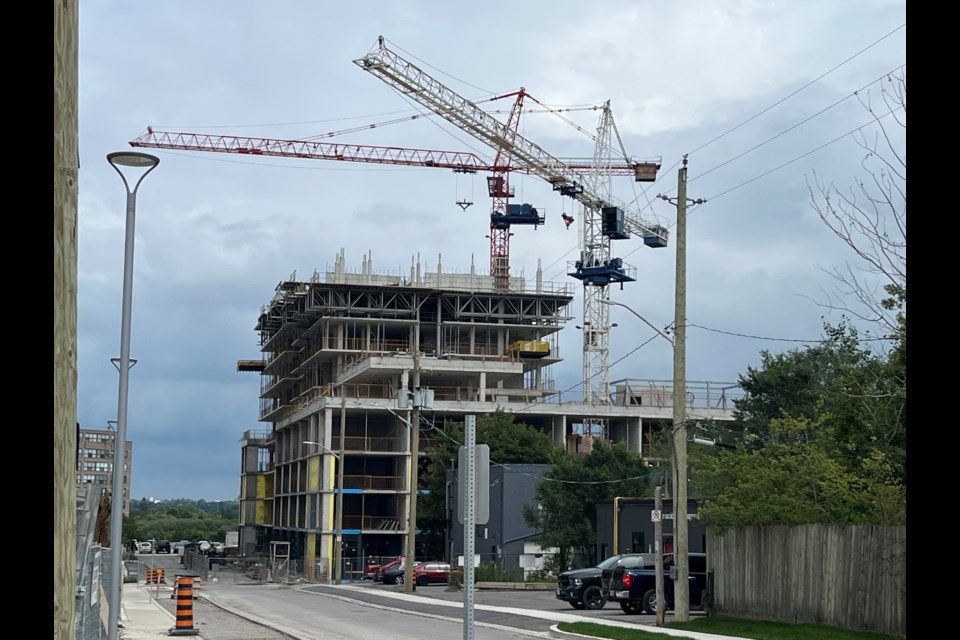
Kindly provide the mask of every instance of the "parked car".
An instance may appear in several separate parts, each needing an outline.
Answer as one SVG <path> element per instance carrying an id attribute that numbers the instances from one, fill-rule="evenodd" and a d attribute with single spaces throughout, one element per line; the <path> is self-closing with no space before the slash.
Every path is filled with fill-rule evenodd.
<path id="1" fill-rule="evenodd" d="M 373 570 L 373 578 L 374 582 L 382 582 L 384 572 L 395 567 L 403 561 L 403 556 L 397 556 L 395 559 L 377 566 Z"/>
<path id="2" fill-rule="evenodd" d="M 153 544 L 149 541 L 138 542 L 138 552 L 141 554 L 149 554 L 153 552 Z"/>
<path id="3" fill-rule="evenodd" d="M 656 613 L 655 569 L 625 567 L 617 565 L 610 580 L 610 588 L 613 599 L 619 602 L 621 609 L 628 614 L 637 614 L 642 611 L 652 615 Z M 692 609 L 702 607 L 707 585 L 706 553 L 688 553 L 689 593 L 689 605 Z M 664 575 L 664 597 L 666 609 L 671 611 L 674 607 L 674 594 L 673 581 L 668 577 L 673 563 L 673 554 L 668 554 L 663 557 Z"/>
<path id="4" fill-rule="evenodd" d="M 558 577 L 558 585 L 555 594 L 556 598 L 568 602 L 574 609 L 583 609 L 594 610 L 603 608 L 607 600 L 602 591 L 602 575 L 607 572 L 607 581 L 614 565 L 622 559 L 637 555 L 649 555 L 652 562 L 653 554 L 622 554 L 612 556 L 604 560 L 594 567 L 572 570 L 561 573 Z"/>
<path id="5" fill-rule="evenodd" d="M 614 572 L 618 567 L 631 568 L 651 569 L 655 570 L 656 564 L 656 555 L 651 553 L 631 553 L 629 554 L 622 554 L 616 562 L 602 570 L 601 577 L 601 591 L 605 601 L 613 601 L 614 599 L 610 591 L 610 583 Z"/>
<path id="6" fill-rule="evenodd" d="M 439 583 L 448 583 L 450 578 L 451 568 L 450 563 L 436 561 L 418 563 L 414 568 L 413 575 L 416 585 L 423 586 Z"/>
<path id="7" fill-rule="evenodd" d="M 213 548 L 210 555 L 216 554 L 218 556 L 222 556 L 224 551 L 224 543 L 220 542 L 212 542 L 211 544 Z"/>
<path id="8" fill-rule="evenodd" d="M 156 553 L 172 553 L 172 548 L 170 540 L 158 540 L 156 547 Z"/>
<path id="9" fill-rule="evenodd" d="M 405 575 L 405 563 L 401 561 L 394 565 L 384 570 L 381 574 L 381 582 L 384 584 L 403 584 Z M 414 563 L 414 571 L 422 563 L 418 561 Z"/>
<path id="10" fill-rule="evenodd" d="M 188 540 L 181 540 L 174 544 L 173 553 L 180 555 L 183 555 L 185 550 L 185 546 L 192 543 Z"/>

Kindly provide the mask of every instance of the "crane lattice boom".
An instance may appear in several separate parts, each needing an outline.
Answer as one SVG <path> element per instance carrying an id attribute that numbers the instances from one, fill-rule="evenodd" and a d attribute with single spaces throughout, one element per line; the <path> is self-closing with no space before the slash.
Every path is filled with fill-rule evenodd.
<path id="1" fill-rule="evenodd" d="M 504 151 L 515 163 L 552 184 L 554 189 L 575 199 L 591 209 L 598 210 L 607 206 L 618 206 L 624 211 L 626 226 L 633 233 L 646 239 L 657 238 L 665 245 L 668 231 L 661 225 L 645 220 L 627 207 L 600 197 L 587 185 L 588 179 L 537 145 L 511 130 L 507 126 L 485 112 L 479 106 L 450 89 L 415 65 L 387 48 L 381 35 L 377 49 L 354 61 L 361 69 L 370 73 L 493 148 Z"/>
<path id="2" fill-rule="evenodd" d="M 460 171 L 508 171 L 530 173 L 524 166 L 498 167 L 470 152 L 463 152 L 387 146 L 363 145 L 340 143 L 324 143 L 312 141 L 217 135 L 194 133 L 158 131 L 149 126 L 146 132 L 128 143 L 134 147 L 213 152 L 258 156 L 286 157 L 421 167 L 445 168 Z M 638 163 L 625 163 L 621 161 L 603 167 L 610 175 L 619 176 L 636 175 Z M 566 165 L 576 169 L 589 170 L 593 167 L 592 160 L 570 160 Z"/>

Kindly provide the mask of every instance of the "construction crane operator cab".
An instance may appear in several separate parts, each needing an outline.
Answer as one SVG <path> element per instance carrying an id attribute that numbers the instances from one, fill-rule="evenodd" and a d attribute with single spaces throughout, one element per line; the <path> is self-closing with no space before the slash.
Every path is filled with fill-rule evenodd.
<path id="1" fill-rule="evenodd" d="M 494 211 L 491 215 L 491 227 L 499 229 L 507 229 L 512 225 L 532 225 L 536 227 L 545 223 L 545 214 L 528 203 L 522 204 L 508 204 L 506 214 L 500 210 Z"/>

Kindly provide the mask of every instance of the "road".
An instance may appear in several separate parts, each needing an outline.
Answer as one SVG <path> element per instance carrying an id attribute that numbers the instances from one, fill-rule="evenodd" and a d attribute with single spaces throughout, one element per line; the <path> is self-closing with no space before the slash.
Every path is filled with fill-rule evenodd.
<path id="1" fill-rule="evenodd" d="M 221 570 L 195 587 L 194 619 L 203 640 L 351 640 L 358 638 L 389 638 L 397 640 L 462 638 L 463 632 L 463 594 L 440 585 L 418 587 L 412 598 L 399 586 L 366 583 L 335 586 L 309 583 L 281 584 L 252 582 L 241 574 Z M 561 621 L 602 621 L 633 627 L 656 624 L 653 616 L 624 614 L 613 602 L 597 611 L 576 610 L 554 597 L 553 591 L 481 591 L 475 592 L 474 633 L 476 640 L 509 640 L 534 637 L 549 638 L 549 627 Z M 178 556 L 142 556 L 144 565 L 165 567 L 169 581 L 181 567 Z M 158 602 L 173 613 L 176 607 L 171 587 L 161 587 Z"/>

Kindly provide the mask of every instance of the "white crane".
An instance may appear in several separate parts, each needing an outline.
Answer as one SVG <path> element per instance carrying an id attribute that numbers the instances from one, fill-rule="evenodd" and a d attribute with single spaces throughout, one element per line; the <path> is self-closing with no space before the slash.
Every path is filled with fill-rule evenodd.
<path id="1" fill-rule="evenodd" d="M 668 232 L 664 225 L 643 219 L 640 214 L 612 198 L 612 173 L 604 166 L 612 164 L 614 135 L 622 153 L 622 143 L 614 123 L 608 100 L 602 111 L 592 167 L 586 173 L 574 169 L 518 133 L 515 125 L 502 123 L 413 64 L 386 47 L 384 36 L 379 36 L 377 45 L 366 55 L 353 61 L 361 68 L 494 149 L 501 155 L 551 184 L 554 190 L 577 201 L 582 205 L 580 231 L 580 257 L 570 265 L 567 274 L 582 281 L 584 287 L 583 336 L 583 399 L 589 405 L 609 403 L 608 377 L 609 357 L 609 308 L 603 301 L 609 299 L 609 284 L 636 281 L 636 270 L 611 253 L 611 241 L 639 235 L 650 248 L 667 246 Z M 634 162 L 635 181 L 655 181 L 660 162 Z M 505 283 L 508 275 L 493 273 L 494 277 Z"/>

